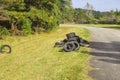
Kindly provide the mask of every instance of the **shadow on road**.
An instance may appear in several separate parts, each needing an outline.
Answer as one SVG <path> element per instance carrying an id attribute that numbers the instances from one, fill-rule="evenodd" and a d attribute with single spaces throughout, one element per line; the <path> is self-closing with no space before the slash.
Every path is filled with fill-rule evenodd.
<path id="1" fill-rule="evenodd" d="M 107 53 L 97 52 L 91 52 L 92 55 L 102 57 L 107 57 L 115 59 L 120 59 L 120 54 L 111 53 Z"/>
<path id="2" fill-rule="evenodd" d="M 99 61 L 102 61 L 114 64 L 120 64 L 120 60 L 118 58 L 118 60 L 106 59 L 99 59 Z"/>
<path id="3" fill-rule="evenodd" d="M 90 47 L 97 50 L 104 51 L 118 52 L 120 52 L 120 42 L 113 42 L 109 43 L 105 42 L 90 42 Z"/>
<path id="4" fill-rule="evenodd" d="M 120 42 L 113 42 L 109 43 L 101 42 L 90 42 L 90 45 L 93 50 L 89 53 L 91 53 L 91 55 L 98 57 L 104 57 L 100 59 L 97 60 L 107 62 L 114 64 L 120 64 Z"/>

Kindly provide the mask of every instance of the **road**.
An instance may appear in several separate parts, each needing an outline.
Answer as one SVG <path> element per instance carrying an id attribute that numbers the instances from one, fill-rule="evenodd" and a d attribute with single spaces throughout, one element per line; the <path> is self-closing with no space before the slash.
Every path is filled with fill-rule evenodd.
<path id="1" fill-rule="evenodd" d="M 95 80 L 120 80 L 120 31 L 111 29 L 100 28 L 90 27 L 84 27 L 90 30 L 92 35 L 92 37 L 91 35 L 92 40 L 90 45 L 92 49 L 90 53 L 94 56 L 95 56 L 92 60 L 91 58 L 90 65 L 94 68 L 96 69 L 94 70 L 89 72 L 89 75 Z"/>

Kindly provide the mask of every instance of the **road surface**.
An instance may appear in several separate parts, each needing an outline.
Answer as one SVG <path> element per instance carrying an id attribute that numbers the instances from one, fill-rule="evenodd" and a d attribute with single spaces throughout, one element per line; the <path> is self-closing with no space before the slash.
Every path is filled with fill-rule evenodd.
<path id="1" fill-rule="evenodd" d="M 100 28 L 90 27 L 85 27 L 90 30 L 92 35 L 92 40 L 90 45 L 92 49 L 90 53 L 94 56 L 95 56 L 92 60 L 91 58 L 90 65 L 94 68 L 96 69 L 90 72 L 89 73 L 90 76 L 95 80 L 120 80 L 120 31 L 111 29 Z"/>

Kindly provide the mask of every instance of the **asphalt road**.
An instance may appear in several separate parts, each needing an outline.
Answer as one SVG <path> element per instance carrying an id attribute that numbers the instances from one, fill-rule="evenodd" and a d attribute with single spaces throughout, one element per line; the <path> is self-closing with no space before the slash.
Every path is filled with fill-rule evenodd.
<path id="1" fill-rule="evenodd" d="M 90 30 L 92 35 L 92 40 L 90 44 L 90 45 L 92 49 L 90 53 L 94 56 L 95 56 L 92 60 L 91 58 L 90 65 L 94 68 L 96 69 L 94 70 L 89 72 L 89 75 L 95 80 L 120 80 L 120 31 L 118 30 L 108 29 L 102 28 L 86 27 L 84 27 Z"/>

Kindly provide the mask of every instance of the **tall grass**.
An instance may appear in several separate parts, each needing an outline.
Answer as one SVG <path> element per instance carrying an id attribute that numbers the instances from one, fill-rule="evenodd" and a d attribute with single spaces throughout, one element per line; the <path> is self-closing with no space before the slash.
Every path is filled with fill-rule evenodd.
<path id="1" fill-rule="evenodd" d="M 47 33 L 35 34 L 37 35 L 32 35 L 25 37 L 8 37 L 4 40 L 2 40 L 1 39 L 0 44 L 7 44 L 11 45 L 12 49 L 12 53 L 10 54 L 0 54 L 0 80 L 91 80 L 91 79 L 87 74 L 88 70 L 90 70 L 90 68 L 88 65 L 88 61 L 90 57 L 89 53 L 88 55 L 89 48 L 81 47 L 80 50 L 67 53 L 68 52 L 59 52 L 60 48 L 53 48 L 55 42 L 56 42 L 65 38 L 65 34 L 70 32 L 74 32 L 85 39 L 89 40 L 89 34 L 90 34 L 86 29 L 66 28 L 59 28 L 58 30 L 53 32 Z"/>

